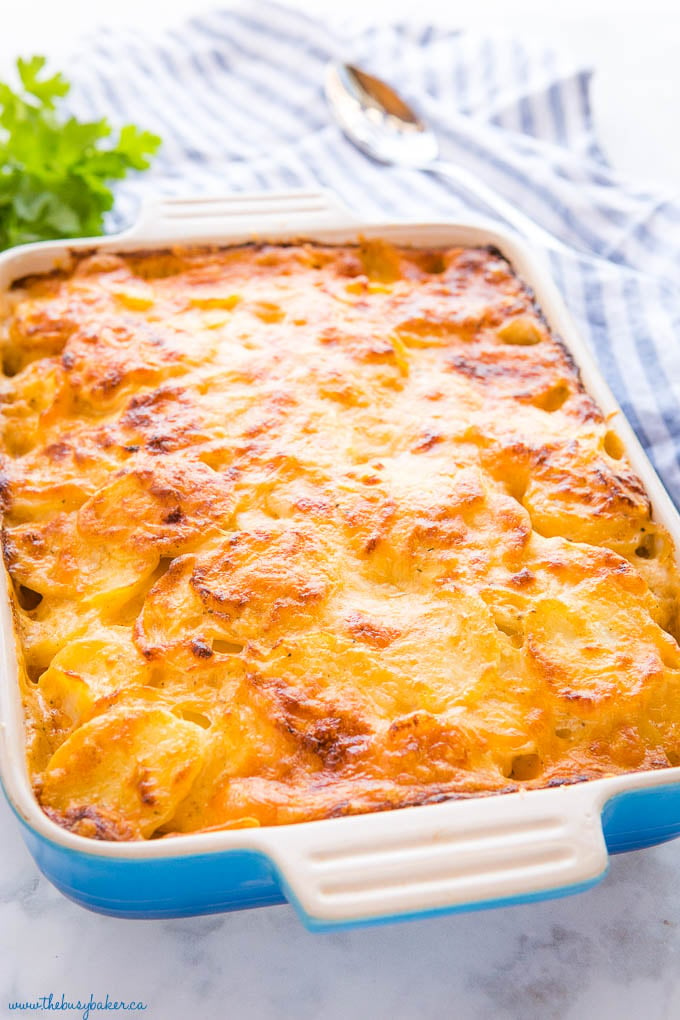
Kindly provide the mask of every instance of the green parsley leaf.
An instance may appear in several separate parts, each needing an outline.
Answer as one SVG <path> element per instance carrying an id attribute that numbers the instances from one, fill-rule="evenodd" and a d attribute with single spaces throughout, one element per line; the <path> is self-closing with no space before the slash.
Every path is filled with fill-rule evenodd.
<path id="1" fill-rule="evenodd" d="M 59 116 L 58 104 L 69 92 L 70 85 L 61 74 L 44 75 L 46 60 L 42 55 L 16 61 L 20 88 L 0 82 L 0 250 L 14 245 L 33 241 L 78 236 L 91 236 L 102 233 L 104 214 L 113 207 L 114 195 L 108 183 L 125 177 L 129 171 L 146 171 L 161 142 L 158 136 L 132 125 L 122 127 L 117 136 L 106 119 L 90 122 Z"/>
<path id="2" fill-rule="evenodd" d="M 18 58 L 17 67 L 21 83 L 26 93 L 38 99 L 41 104 L 51 109 L 54 109 L 54 100 L 63 97 L 68 94 L 71 87 L 59 72 L 48 79 L 39 80 L 38 76 L 43 69 L 46 63 L 45 57 L 39 56 L 34 56 L 28 60 Z"/>

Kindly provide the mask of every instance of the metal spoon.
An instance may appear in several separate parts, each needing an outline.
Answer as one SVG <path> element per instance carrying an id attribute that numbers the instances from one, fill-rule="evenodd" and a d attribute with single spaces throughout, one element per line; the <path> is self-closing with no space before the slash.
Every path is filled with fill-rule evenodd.
<path id="1" fill-rule="evenodd" d="M 338 63 L 327 66 L 325 89 L 328 103 L 345 135 L 363 152 L 379 162 L 426 170 L 451 179 L 499 215 L 527 239 L 545 248 L 560 251 L 568 250 L 565 245 L 465 168 L 439 160 L 439 144 L 435 135 L 394 90 L 384 82 L 350 64 Z"/>

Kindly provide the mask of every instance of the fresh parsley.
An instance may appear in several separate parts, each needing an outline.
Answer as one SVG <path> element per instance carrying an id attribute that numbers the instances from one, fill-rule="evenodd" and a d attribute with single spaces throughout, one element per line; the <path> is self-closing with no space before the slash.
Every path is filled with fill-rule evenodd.
<path id="1" fill-rule="evenodd" d="M 124 126 L 113 139 L 113 130 L 107 120 L 87 122 L 59 115 L 58 102 L 69 93 L 70 85 L 59 72 L 49 77 L 42 74 L 46 61 L 42 56 L 17 60 L 20 87 L 16 90 L 0 81 L 0 250 L 22 243 L 67 237 L 96 235 L 102 233 L 104 214 L 113 206 L 114 198 L 108 182 L 126 177 L 129 170 L 146 170 L 161 141 L 158 136 L 131 125 Z"/>

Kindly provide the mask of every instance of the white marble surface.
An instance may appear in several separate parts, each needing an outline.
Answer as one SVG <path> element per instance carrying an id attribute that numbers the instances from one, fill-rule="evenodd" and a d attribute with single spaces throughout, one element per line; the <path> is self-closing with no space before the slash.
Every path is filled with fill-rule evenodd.
<path id="1" fill-rule="evenodd" d="M 592 891 L 573 898 L 528 906 L 327 935 L 309 935 L 286 906 L 205 918 L 160 922 L 118 921 L 88 913 L 62 898 L 39 874 L 23 845 L 10 810 L 0 801 L 0 1016 L 26 1016 L 8 1009 L 8 1002 L 47 994 L 144 999 L 148 1020 L 184 1020 L 190 1016 L 231 1020 L 334 1020 L 349 1017 L 400 1020 L 516 1020 L 633 1020 L 674 1020 L 680 1016 L 680 842 L 616 858 L 606 879 Z M 680 39 L 680 14 L 675 3 L 651 0 L 642 18 L 637 0 L 572 0 L 559 11 L 542 0 L 480 0 L 460 11 L 432 0 L 418 4 L 425 13 L 476 25 L 499 18 L 518 30 L 559 39 L 598 66 L 596 111 L 605 146 L 623 172 L 673 185 L 680 179 L 680 144 L 676 135 L 675 106 L 680 89 L 680 69 L 676 56 Z M 56 53 L 71 48 L 75 31 L 95 25 L 103 10 L 92 0 L 34 0 L 19 7 L 1 0 L 0 69 L 18 52 L 41 50 Z M 119 0 L 105 10 L 108 20 L 144 23 L 176 21 L 186 12 L 214 5 L 208 0 L 168 0 L 162 5 Z M 412 6 L 409 0 L 373 0 L 370 15 L 402 14 Z M 329 13 L 337 7 L 329 0 L 299 0 L 299 6 Z M 360 0 L 345 0 L 343 10 L 359 18 L 368 8 Z"/>

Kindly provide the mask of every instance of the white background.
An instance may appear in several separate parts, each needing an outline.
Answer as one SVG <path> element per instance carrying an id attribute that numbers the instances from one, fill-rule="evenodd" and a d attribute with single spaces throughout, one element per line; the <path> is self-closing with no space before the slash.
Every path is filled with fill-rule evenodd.
<path id="1" fill-rule="evenodd" d="M 595 1020 L 677 1020 L 680 1016 L 680 842 L 614 859 L 608 878 L 593 891 L 568 900 L 322 936 L 306 934 L 288 907 L 169 922 L 127 922 L 94 916 L 67 902 L 40 877 L 21 841 L 10 811 L 0 799 L 0 1016 L 42 1016 L 6 1010 L 8 999 L 55 993 L 143 998 L 149 1004 L 145 1014 L 105 1014 L 109 1016 L 141 1016 L 148 1020 L 222 1020 L 345 1020 Z M 601 140 L 612 161 L 629 177 L 680 187 L 679 95 L 680 91 L 680 4 L 651 0 L 463 0 L 459 4 L 419 0 L 299 0 L 298 6 L 332 21 L 340 12 L 355 20 L 399 17 L 413 12 L 463 26 L 494 26 L 555 41 L 596 66 L 595 107 Z M 108 0 L 105 6 L 89 0 L 0 0 L 0 71 L 5 72 L 16 55 L 43 52 L 62 59 L 79 35 L 103 21 L 159 28 L 216 5 L 212 0 Z"/>

